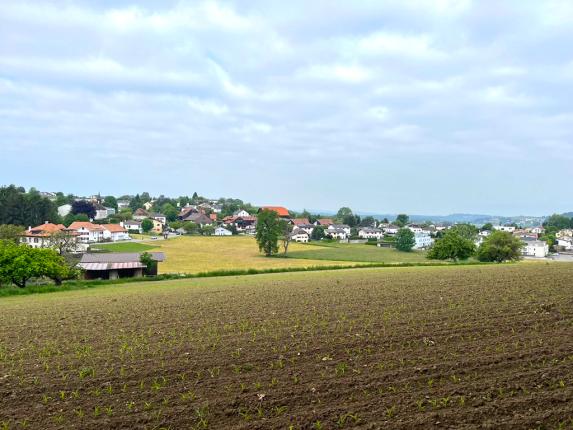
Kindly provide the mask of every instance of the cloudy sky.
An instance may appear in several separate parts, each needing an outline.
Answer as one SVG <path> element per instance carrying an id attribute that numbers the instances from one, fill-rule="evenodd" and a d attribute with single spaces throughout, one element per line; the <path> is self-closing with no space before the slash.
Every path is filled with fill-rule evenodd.
<path id="1" fill-rule="evenodd" d="M 2 1 L 0 19 L 0 183 L 79 193 L 125 194 L 145 191 L 173 196 L 198 192 L 209 197 L 234 196 L 258 204 L 279 204 L 294 208 L 335 209 L 345 204 L 362 211 L 444 214 L 455 212 L 533 215 L 572 210 L 573 146 L 573 1 L 471 0 L 253 1 Z"/>

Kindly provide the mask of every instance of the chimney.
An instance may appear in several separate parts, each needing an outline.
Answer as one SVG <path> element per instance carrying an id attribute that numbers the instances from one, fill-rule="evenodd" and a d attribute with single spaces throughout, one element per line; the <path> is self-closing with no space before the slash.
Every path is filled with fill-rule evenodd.
<path id="1" fill-rule="evenodd" d="M 49 221 L 45 221 L 45 224 L 49 224 Z"/>

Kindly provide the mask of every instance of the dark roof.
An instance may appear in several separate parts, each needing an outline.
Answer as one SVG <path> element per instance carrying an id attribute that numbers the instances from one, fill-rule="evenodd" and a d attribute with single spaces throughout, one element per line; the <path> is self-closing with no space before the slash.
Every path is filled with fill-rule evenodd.
<path id="1" fill-rule="evenodd" d="M 198 224 L 212 224 L 213 220 L 209 218 L 209 217 L 202 213 L 192 213 L 182 219 L 184 221 L 191 221 Z"/>
<path id="2" fill-rule="evenodd" d="M 80 263 L 120 263 L 139 262 L 140 260 L 141 253 L 87 253 L 82 256 Z M 163 252 L 149 252 L 153 260 L 160 262 L 164 261 L 165 257 Z"/>

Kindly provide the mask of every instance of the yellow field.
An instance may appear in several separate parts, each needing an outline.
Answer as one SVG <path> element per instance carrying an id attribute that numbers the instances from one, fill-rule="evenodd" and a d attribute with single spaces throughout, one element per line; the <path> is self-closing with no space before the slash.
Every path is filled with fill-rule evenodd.
<path id="1" fill-rule="evenodd" d="M 154 250 L 164 252 L 166 259 L 159 267 L 159 273 L 194 273 L 207 271 L 247 269 L 260 269 L 294 267 L 303 267 L 331 265 L 344 265 L 353 264 L 346 261 L 339 261 L 304 259 L 268 258 L 259 253 L 255 238 L 246 236 L 221 237 L 209 236 L 182 236 L 164 241 L 146 241 L 145 244 L 156 246 Z M 303 245 L 292 242 L 289 247 L 289 252 L 309 249 Z"/>

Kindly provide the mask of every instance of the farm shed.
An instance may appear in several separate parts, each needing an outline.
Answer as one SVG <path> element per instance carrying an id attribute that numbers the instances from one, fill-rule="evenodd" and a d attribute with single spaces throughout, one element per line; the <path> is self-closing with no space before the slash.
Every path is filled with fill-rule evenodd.
<path id="1" fill-rule="evenodd" d="M 82 257 L 78 267 L 84 270 L 84 279 L 113 279 L 131 277 L 142 277 L 145 272 L 150 275 L 157 275 L 157 264 L 150 272 L 140 260 L 142 253 L 85 253 Z M 157 263 L 165 261 L 165 255 L 161 252 L 149 252 L 151 258 Z"/>

